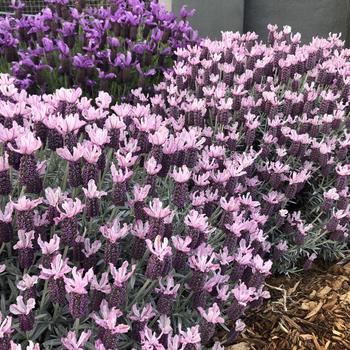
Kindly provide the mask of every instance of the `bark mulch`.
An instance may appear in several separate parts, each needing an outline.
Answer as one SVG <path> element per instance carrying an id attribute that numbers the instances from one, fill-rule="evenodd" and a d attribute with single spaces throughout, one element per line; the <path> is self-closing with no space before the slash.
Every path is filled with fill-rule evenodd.
<path id="1" fill-rule="evenodd" d="M 298 276 L 269 279 L 268 285 L 272 298 L 260 309 L 247 314 L 245 320 L 247 327 L 241 336 L 237 345 L 227 347 L 227 350 L 331 350 L 343 350 L 350 349 L 350 262 L 343 264 L 338 264 L 326 269 L 320 267 L 308 272 L 304 272 L 302 276 Z"/>

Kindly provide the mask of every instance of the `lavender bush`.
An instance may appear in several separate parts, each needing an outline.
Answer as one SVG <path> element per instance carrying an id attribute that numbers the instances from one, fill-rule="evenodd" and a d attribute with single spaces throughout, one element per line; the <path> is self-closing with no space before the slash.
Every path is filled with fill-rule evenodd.
<path id="1" fill-rule="evenodd" d="M 269 245 L 262 231 L 267 218 L 262 212 L 263 208 L 244 190 L 232 192 L 235 188 L 221 184 L 222 151 L 226 149 L 209 136 L 210 127 L 202 128 L 186 123 L 181 116 L 172 117 L 166 96 L 169 89 L 169 100 L 185 95 L 176 88 L 171 77 L 156 87 L 158 93 L 150 99 L 139 90 L 133 90 L 133 104 L 112 104 L 112 96 L 102 91 L 94 101 L 81 96 L 81 89 L 69 90 L 61 88 L 52 95 L 29 95 L 14 86 L 15 79 L 3 74 L 0 81 L 2 110 L 10 112 L 1 114 L 0 137 L 2 148 L 0 179 L 1 207 L 0 220 L 1 260 L 1 283 L 11 287 L 3 290 L 2 319 L 0 338 L 0 349 L 10 349 L 10 344 L 16 343 L 37 348 L 96 349 L 224 349 L 214 337 L 219 327 L 229 332 L 227 342 L 233 342 L 244 327 L 241 317 L 246 309 L 257 307 L 268 294 L 263 288 L 265 277 L 269 275 L 272 263 L 268 259 Z M 255 158 L 256 152 L 248 151 L 245 156 Z M 234 233 L 239 220 L 240 230 Z"/>
<path id="2" fill-rule="evenodd" d="M 348 51 L 338 36 L 332 35 L 327 39 L 316 38 L 308 45 L 300 45 L 300 34 L 292 34 L 288 26 L 279 32 L 275 26 L 269 26 L 269 43 L 259 43 L 255 34 L 224 33 L 221 41 L 204 40 L 200 46 L 177 49 L 177 62 L 163 82 L 154 87 L 155 94 L 149 96 L 141 89 L 133 90 L 130 103 L 112 103 L 112 96 L 102 91 L 93 101 L 83 97 L 80 89 L 60 89 L 49 95 L 30 95 L 14 86 L 15 80 L 7 75 L 0 77 L 1 109 L 0 139 L 2 146 L 0 177 L 1 209 L 0 217 L 1 277 L 2 282 L 0 349 L 16 348 L 16 342 L 30 349 L 51 348 L 192 350 L 197 349 L 224 349 L 220 342 L 233 343 L 244 326 L 242 318 L 247 308 L 257 308 L 268 295 L 263 283 L 274 265 L 275 270 L 286 273 L 302 268 L 309 269 L 317 256 L 329 261 L 347 253 L 348 191 L 348 96 L 349 88 Z M 215 332 L 220 329 L 228 331 L 224 339 L 218 339 Z"/>
<path id="3" fill-rule="evenodd" d="M 22 14 L 24 4 L 19 0 L 13 0 L 12 5 L 16 14 L 0 18 L 0 64 L 3 72 L 10 69 L 16 80 L 16 86 L 37 93 L 49 93 L 60 87 L 82 87 L 85 94 L 96 95 L 99 90 L 109 91 L 115 97 L 121 98 L 132 88 L 139 86 L 152 87 L 152 82 L 159 81 L 163 71 L 171 67 L 174 56 L 174 50 L 197 42 L 197 33 L 192 29 L 186 18 L 194 13 L 183 8 L 181 12 L 181 20 L 177 21 L 175 15 L 166 11 L 156 0 L 149 1 L 129 0 L 110 0 L 110 6 L 101 8 L 85 7 L 85 1 L 76 1 L 76 7 L 69 7 L 68 0 L 46 0 L 47 6 L 38 14 L 31 16 Z"/>

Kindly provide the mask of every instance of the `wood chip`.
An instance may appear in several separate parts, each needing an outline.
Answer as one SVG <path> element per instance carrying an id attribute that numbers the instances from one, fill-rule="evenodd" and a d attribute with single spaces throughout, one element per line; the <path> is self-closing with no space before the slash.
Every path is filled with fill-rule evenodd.
<path id="1" fill-rule="evenodd" d="M 349 280 L 350 279 L 345 276 L 338 276 L 332 283 L 332 288 L 335 290 L 337 290 L 341 288 L 344 282 Z"/>
<path id="2" fill-rule="evenodd" d="M 318 292 L 316 293 L 317 297 L 322 298 L 322 299 L 326 297 L 332 289 L 331 287 L 327 286 L 323 288 Z"/>
<path id="3" fill-rule="evenodd" d="M 249 344 L 242 342 L 237 344 L 236 344 L 228 347 L 227 350 L 250 350 L 251 348 Z"/>
<path id="4" fill-rule="evenodd" d="M 316 290 L 314 290 L 310 293 L 309 297 L 310 299 L 314 299 L 317 293 Z"/>
<path id="5" fill-rule="evenodd" d="M 320 345 L 315 335 L 313 333 L 312 335 L 312 339 L 314 344 L 316 348 L 316 350 L 323 350 L 323 349 Z"/>
<path id="6" fill-rule="evenodd" d="M 349 259 L 345 262 L 328 269 L 321 267 L 300 276 L 282 277 L 274 277 L 268 280 L 268 288 L 273 291 L 271 299 L 259 310 L 248 311 L 244 320 L 247 326 L 246 330 L 235 347 L 229 347 L 225 350 L 335 350 L 350 350 L 350 264 Z"/>
<path id="7" fill-rule="evenodd" d="M 300 337 L 301 338 L 304 340 L 311 340 L 313 339 L 313 335 L 309 334 L 301 334 Z"/>
<path id="8" fill-rule="evenodd" d="M 301 304 L 300 309 L 308 311 L 315 309 L 317 307 L 318 303 L 314 301 L 305 301 Z"/>
<path id="9" fill-rule="evenodd" d="M 305 316 L 305 319 L 309 319 L 317 314 L 321 309 L 323 305 L 323 303 L 321 300 L 317 305 L 317 306 L 313 308 L 310 312 L 310 313 Z"/>
<path id="10" fill-rule="evenodd" d="M 346 293 L 341 295 L 340 298 L 340 300 L 344 302 L 344 303 L 348 303 L 349 305 L 350 301 L 350 291 Z"/>
<path id="11" fill-rule="evenodd" d="M 338 299 L 335 295 L 331 300 L 326 303 L 323 308 L 327 310 L 329 310 L 334 309 L 332 308 L 338 304 Z"/>

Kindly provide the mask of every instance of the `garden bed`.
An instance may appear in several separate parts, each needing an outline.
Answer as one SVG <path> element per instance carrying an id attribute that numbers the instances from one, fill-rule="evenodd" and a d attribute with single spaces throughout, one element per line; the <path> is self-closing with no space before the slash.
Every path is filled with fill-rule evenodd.
<path id="1" fill-rule="evenodd" d="M 350 263 L 338 264 L 328 267 L 318 267 L 311 271 L 289 278 L 272 278 L 267 284 L 272 297 L 259 311 L 247 315 L 246 321 L 247 327 L 238 344 L 227 348 L 229 350 L 260 350 L 267 349 L 272 350 L 276 349 L 291 350 L 304 349 L 331 350 L 350 349 L 350 331 L 349 327 L 350 319 L 349 309 L 350 301 L 349 280 L 350 282 Z"/>

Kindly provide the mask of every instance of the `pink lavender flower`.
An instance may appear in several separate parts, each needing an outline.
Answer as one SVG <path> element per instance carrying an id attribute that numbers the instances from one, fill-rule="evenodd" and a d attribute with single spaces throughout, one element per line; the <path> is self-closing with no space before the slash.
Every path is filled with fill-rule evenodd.
<path id="1" fill-rule="evenodd" d="M 38 282 L 38 276 L 31 276 L 27 274 L 24 274 L 22 280 L 17 283 L 17 287 L 20 291 L 21 295 L 23 295 L 23 298 L 25 302 L 29 300 L 31 298 L 35 299 L 36 297 L 36 288 L 35 286 Z"/>
<path id="2" fill-rule="evenodd" d="M 26 301 L 28 302 L 24 302 L 23 297 L 24 296 L 18 296 L 16 299 L 16 304 L 11 304 L 10 307 L 10 312 L 15 315 L 19 316 L 20 327 L 22 331 L 29 331 L 33 329 L 35 320 L 33 311 L 32 311 L 35 307 L 35 299 L 31 298 Z"/>
<path id="3" fill-rule="evenodd" d="M 160 316 L 158 322 L 158 327 L 161 333 L 159 337 L 159 339 L 160 343 L 164 346 L 168 346 L 169 342 L 170 341 L 172 337 L 173 329 L 171 325 L 171 322 L 170 317 L 167 316 L 163 314 L 163 315 Z"/>
<path id="4" fill-rule="evenodd" d="M 230 319 L 235 321 L 239 319 L 244 310 L 247 306 L 249 302 L 253 301 L 253 296 L 255 292 L 255 288 L 248 288 L 245 283 L 241 282 L 240 284 L 236 285 L 234 289 L 233 290 L 234 299 L 230 307 L 228 308 L 227 313 Z"/>
<path id="5" fill-rule="evenodd" d="M 106 144 L 110 142 L 110 138 L 108 135 L 108 130 L 99 128 L 96 124 L 92 124 L 94 125 L 87 125 L 85 129 L 88 135 L 89 135 L 90 141 L 97 145 L 101 147 Z"/>
<path id="6" fill-rule="evenodd" d="M 77 215 L 82 212 L 82 211 L 85 206 L 81 202 L 79 198 L 77 198 L 74 200 L 68 197 L 62 204 L 59 210 L 60 216 L 57 218 L 55 218 L 55 223 L 61 223 L 61 228 L 62 232 L 61 239 L 62 243 L 67 244 L 73 244 L 78 229 L 77 220 Z"/>
<path id="7" fill-rule="evenodd" d="M 212 307 L 210 307 L 207 312 L 201 307 L 197 308 L 203 320 L 201 323 L 199 330 L 201 336 L 201 340 L 203 344 L 206 344 L 213 336 L 215 332 L 215 325 L 224 323 L 224 319 L 221 316 L 221 312 L 219 307 L 215 302 Z"/>
<path id="8" fill-rule="evenodd" d="M 118 150 L 115 154 L 119 167 L 123 168 L 129 168 L 133 167 L 136 162 L 138 157 L 133 155 L 131 152 L 126 152 L 126 154 L 124 156 L 121 152 L 121 150 Z"/>
<path id="9" fill-rule="evenodd" d="M 105 122 L 105 127 L 108 131 L 108 134 L 110 138 L 110 146 L 116 149 L 119 147 L 120 137 L 121 133 L 126 127 L 126 126 L 123 120 L 119 117 L 113 114 L 113 115 L 108 116 Z"/>
<path id="10" fill-rule="evenodd" d="M 17 148 L 10 146 L 10 149 L 14 151 L 23 155 L 30 155 L 34 153 L 36 151 L 41 148 L 42 144 L 40 140 L 41 139 L 35 138 L 35 137 L 33 133 L 29 132 L 21 134 L 16 139 L 16 144 Z"/>
<path id="11" fill-rule="evenodd" d="M 25 133 L 20 135 L 16 140 L 16 144 L 18 148 L 14 148 L 10 143 L 9 146 L 11 150 L 18 153 L 22 155 L 20 162 L 19 175 L 21 185 L 26 187 L 26 191 L 30 193 L 39 193 L 42 188 L 42 183 L 37 169 L 37 165 L 34 157 L 34 153 L 42 146 L 41 140 L 39 138 L 35 138 L 34 134 L 30 132 Z"/>
<path id="12" fill-rule="evenodd" d="M 51 225 L 54 221 L 54 218 L 58 216 L 59 215 L 58 211 L 58 207 L 62 202 L 65 198 L 65 196 L 60 187 L 56 188 L 47 187 L 45 190 L 45 196 L 46 202 L 49 206 L 48 210 L 47 211 L 47 219 Z"/>
<path id="13" fill-rule="evenodd" d="M 231 344 L 235 342 L 239 335 L 245 328 L 246 326 L 244 322 L 240 319 L 237 319 L 235 323 L 235 327 L 231 330 L 229 335 L 228 338 L 227 343 Z"/>
<path id="14" fill-rule="evenodd" d="M 185 225 L 188 227 L 188 234 L 191 239 L 190 248 L 197 248 L 202 242 L 206 242 L 210 235 L 215 229 L 210 228 L 208 222 L 208 218 L 205 214 L 201 214 L 195 210 L 191 210 L 186 216 L 184 220 Z"/>
<path id="15" fill-rule="evenodd" d="M 3 212 L 0 209 L 0 244 L 9 242 L 12 240 L 13 236 L 12 218 L 13 210 L 13 206 L 11 202 L 8 202 L 5 207 Z"/>
<path id="16" fill-rule="evenodd" d="M 133 226 L 131 231 L 134 236 L 133 246 L 131 254 L 134 259 L 139 260 L 142 258 L 146 250 L 146 245 L 145 240 L 150 228 L 148 221 L 147 220 L 144 224 L 141 220 L 136 220 L 136 221 Z"/>
<path id="17" fill-rule="evenodd" d="M 187 167 L 186 165 L 183 165 L 180 169 L 176 170 L 175 168 L 171 174 L 171 176 L 175 182 L 175 187 L 173 195 L 173 202 L 176 206 L 180 208 L 184 207 L 185 203 L 187 202 L 188 196 L 188 187 L 187 183 L 191 177 L 191 172 Z"/>
<path id="18" fill-rule="evenodd" d="M 164 219 L 170 215 L 171 215 L 171 211 L 168 207 L 164 208 L 163 209 L 163 204 L 159 198 L 154 198 L 150 204 L 149 207 L 144 207 L 143 209 L 146 214 L 150 217 L 150 228 L 147 237 L 152 240 L 158 235 L 163 236 L 165 227 L 164 226 Z"/>
<path id="19" fill-rule="evenodd" d="M 150 192 L 151 188 L 151 185 L 146 185 L 142 187 L 138 184 L 136 184 L 133 189 L 133 193 L 134 199 L 129 202 L 129 204 L 133 207 L 136 220 L 144 220 L 146 215 L 143 209 L 144 205 L 144 201 L 147 197 Z"/>
<path id="20" fill-rule="evenodd" d="M 127 294 L 127 282 L 134 273 L 137 265 L 131 265 L 131 270 L 128 272 L 129 263 L 125 260 L 122 265 L 119 269 L 116 269 L 112 263 L 109 264 L 110 270 L 114 280 L 113 283 L 109 299 L 109 303 L 110 307 L 122 307 L 125 302 Z"/>
<path id="21" fill-rule="evenodd" d="M 86 199 L 85 208 L 85 212 L 88 218 L 98 216 L 100 210 L 99 205 L 98 199 L 108 194 L 104 191 L 98 191 L 97 188 L 95 181 L 92 179 L 90 180 L 89 180 L 87 188 L 83 188 L 83 191 L 85 195 Z"/>
<path id="22" fill-rule="evenodd" d="M 160 336 L 157 336 L 149 327 L 145 326 L 143 331 L 141 333 L 141 349 L 150 349 L 165 350 L 164 346 L 160 343 Z"/>
<path id="23" fill-rule="evenodd" d="M 252 287 L 259 288 L 262 284 L 266 276 L 267 277 L 272 272 L 270 272 L 272 265 L 272 261 L 268 260 L 269 261 L 264 261 L 261 257 L 260 255 L 255 255 L 251 261 L 252 275 L 248 283 L 248 285 Z"/>
<path id="24" fill-rule="evenodd" d="M 167 267 L 167 257 L 171 256 L 172 252 L 167 238 L 162 239 L 160 235 L 158 235 L 153 242 L 147 238 L 146 242 L 147 246 L 151 253 L 152 253 L 148 261 L 148 262 L 145 274 L 148 278 L 152 279 L 156 279 L 164 275 L 164 271 Z"/>
<path id="25" fill-rule="evenodd" d="M 165 281 L 166 281 L 166 285 L 165 286 L 160 278 L 159 281 L 159 287 L 154 290 L 160 295 L 157 304 L 157 310 L 163 315 L 171 315 L 173 301 L 176 299 L 176 295 L 180 286 L 180 284 L 175 284 L 173 276 L 169 275 L 168 275 Z"/>
<path id="26" fill-rule="evenodd" d="M 93 276 L 91 282 L 90 288 L 93 292 L 92 303 L 92 309 L 97 312 L 100 308 L 101 303 L 103 299 L 107 299 L 107 297 L 111 292 L 111 286 L 108 280 L 109 275 L 108 271 L 101 274 L 101 276 L 100 280 L 98 283 L 96 276 Z"/>
<path id="27" fill-rule="evenodd" d="M 83 156 L 84 149 L 81 144 L 77 144 L 77 146 L 74 146 L 71 152 L 67 147 L 61 148 L 56 149 L 57 154 L 62 158 L 68 161 L 69 170 L 68 175 L 68 182 L 71 187 L 79 187 L 82 183 L 82 175 L 81 171 L 80 160 Z"/>
<path id="28" fill-rule="evenodd" d="M 98 181 L 98 168 L 97 164 L 101 156 L 102 152 L 102 151 L 100 147 L 92 143 L 92 142 L 87 141 L 82 145 L 83 149 L 82 151 L 83 153 L 83 157 L 85 161 L 85 163 L 82 174 L 83 184 L 86 188 L 88 186 L 88 182 L 92 179 L 96 182 Z"/>
<path id="29" fill-rule="evenodd" d="M 283 242 L 279 242 L 274 248 L 273 255 L 274 262 L 275 261 L 279 260 L 288 249 L 288 243 L 285 241 L 281 241 Z"/>
<path id="30" fill-rule="evenodd" d="M 8 157 L 9 159 L 8 153 L 5 153 L 4 156 L 0 156 L 0 195 L 8 195 L 12 192 L 12 187 L 9 174 L 10 164 L 9 166 Z"/>
<path id="31" fill-rule="evenodd" d="M 69 278 L 64 275 L 63 277 L 65 285 L 65 288 L 69 296 L 69 309 L 71 314 L 73 318 L 78 318 L 82 317 L 86 315 L 88 311 L 88 293 L 86 288 L 90 282 L 94 274 L 92 269 L 88 270 L 85 274 L 83 269 L 77 271 L 77 267 L 73 267 L 71 271 L 73 278 Z"/>
<path id="32" fill-rule="evenodd" d="M 194 350 L 198 348 L 200 346 L 201 342 L 201 335 L 199 331 L 199 327 L 198 325 L 186 329 L 185 331 L 180 330 L 180 341 L 183 346 L 184 346 L 184 350 Z"/>
<path id="33" fill-rule="evenodd" d="M 183 238 L 179 236 L 173 236 L 172 239 L 173 244 L 176 250 L 176 253 L 173 259 L 173 266 L 177 272 L 181 272 L 180 273 L 185 271 L 187 266 L 188 254 L 191 250 L 190 245 L 192 241 L 191 237 L 187 236 Z"/>
<path id="34" fill-rule="evenodd" d="M 127 235 L 129 230 L 128 225 L 124 223 L 122 227 L 117 217 L 113 222 L 108 225 L 101 226 L 100 231 L 105 238 L 107 239 L 105 251 L 105 260 L 106 264 L 113 263 L 111 264 L 116 265 L 119 258 L 120 252 L 119 240 L 123 238 Z"/>
<path id="35" fill-rule="evenodd" d="M 97 325 L 99 329 L 99 339 L 104 346 L 108 349 L 113 349 L 117 348 L 118 339 L 120 334 L 127 333 L 130 327 L 124 324 L 117 324 L 117 319 L 122 316 L 122 312 L 114 307 L 109 308 L 107 301 L 103 300 L 100 307 L 100 317 L 97 313 L 93 313 L 91 316 Z"/>
<path id="36" fill-rule="evenodd" d="M 195 292 L 201 292 L 204 286 L 206 275 L 209 271 L 214 271 L 219 268 L 219 264 L 214 263 L 215 256 L 212 252 L 212 248 L 203 244 L 198 247 L 196 253 L 188 259 L 190 268 L 192 269 L 192 274 L 191 279 L 189 283 L 191 289 Z"/>
<path id="37" fill-rule="evenodd" d="M 110 138 L 108 135 L 108 130 L 104 128 L 100 128 L 95 124 L 91 125 L 87 125 L 85 129 L 92 143 L 98 146 L 103 150 L 104 145 L 109 143 L 110 142 Z M 101 156 L 98 161 L 98 165 L 101 170 L 104 169 L 105 165 L 105 155 L 102 150 Z"/>
<path id="38" fill-rule="evenodd" d="M 303 267 L 305 271 L 310 270 L 312 267 L 314 263 L 314 262 L 317 258 L 317 254 L 313 253 L 312 254 L 308 255 L 308 256 L 305 262 Z"/>
<path id="39" fill-rule="evenodd" d="M 144 167 L 147 173 L 146 184 L 150 186 L 150 192 L 153 193 L 155 189 L 157 177 L 157 175 L 160 171 L 162 167 L 162 165 L 157 163 L 156 159 L 154 157 L 150 157 L 144 164 Z"/>
<path id="40" fill-rule="evenodd" d="M 95 242 L 91 242 L 90 238 L 86 238 L 84 239 L 83 240 L 83 249 L 80 251 L 82 252 L 84 256 L 83 260 L 84 270 L 86 271 L 90 269 L 91 268 L 95 269 L 98 261 L 98 256 L 97 254 L 100 249 L 102 245 L 102 243 L 98 240 L 93 241 Z"/>
<path id="41" fill-rule="evenodd" d="M 49 242 L 46 242 L 41 239 L 41 237 L 38 238 L 38 244 L 41 249 L 43 255 L 42 256 L 42 263 L 44 267 L 49 268 L 51 263 L 53 259 L 59 252 L 60 238 L 55 234 L 50 240 Z"/>
<path id="42" fill-rule="evenodd" d="M 11 337 L 11 333 L 13 332 L 12 325 L 12 317 L 8 316 L 4 318 L 3 317 L 2 313 L 0 311 L 0 348 L 1 350 L 5 350 L 9 349 L 10 345 Z"/>
<path id="43" fill-rule="evenodd" d="M 126 168 L 117 170 L 114 164 L 111 165 L 111 170 L 113 182 L 114 184 L 112 197 L 114 206 L 115 205 L 124 205 L 127 199 L 127 185 L 128 181 L 131 177 L 133 174 L 133 172 Z"/>
<path id="44" fill-rule="evenodd" d="M 78 340 L 77 337 L 76 332 L 72 331 L 68 332 L 67 336 L 63 338 L 61 338 L 61 342 L 65 349 L 70 350 L 82 350 L 84 346 L 90 337 L 92 332 L 89 330 L 87 331 L 83 331 Z"/>
<path id="45" fill-rule="evenodd" d="M 128 318 L 135 322 L 133 322 L 132 330 L 134 339 L 136 340 L 140 340 L 141 338 L 141 333 L 144 329 L 146 323 L 156 315 L 151 304 L 146 304 L 141 311 L 135 303 L 132 307 L 131 313 Z"/>
<path id="46" fill-rule="evenodd" d="M 77 134 L 80 128 L 84 126 L 86 123 L 85 121 L 81 120 L 78 114 L 68 114 L 63 117 L 60 115 L 58 115 L 57 120 L 56 129 L 63 137 L 64 141 L 64 145 L 71 151 L 73 151 L 73 147 L 77 146 Z"/>
<path id="47" fill-rule="evenodd" d="M 17 226 L 19 230 L 24 230 L 29 231 L 34 230 L 34 216 L 33 209 L 37 207 L 37 206 L 43 202 L 42 198 L 40 198 L 33 200 L 30 199 L 25 196 L 20 196 L 22 197 L 18 198 L 17 202 L 12 202 L 11 200 L 13 208 L 16 210 L 17 216 Z"/>
<path id="48" fill-rule="evenodd" d="M 32 241 L 34 240 L 34 230 L 27 232 L 23 230 L 19 230 L 18 233 L 19 240 L 13 247 L 14 250 L 18 250 L 18 254 L 19 264 L 22 269 L 30 268 L 34 261 L 34 252 L 33 245 Z"/>
<path id="49" fill-rule="evenodd" d="M 48 280 L 49 294 L 51 301 L 58 304 L 63 305 L 65 301 L 65 286 L 64 279 L 65 275 L 71 271 L 71 269 L 68 265 L 68 258 L 62 260 L 62 255 L 58 253 L 53 259 L 50 265 L 50 269 L 40 265 L 41 271 L 39 278 L 41 279 Z"/>

